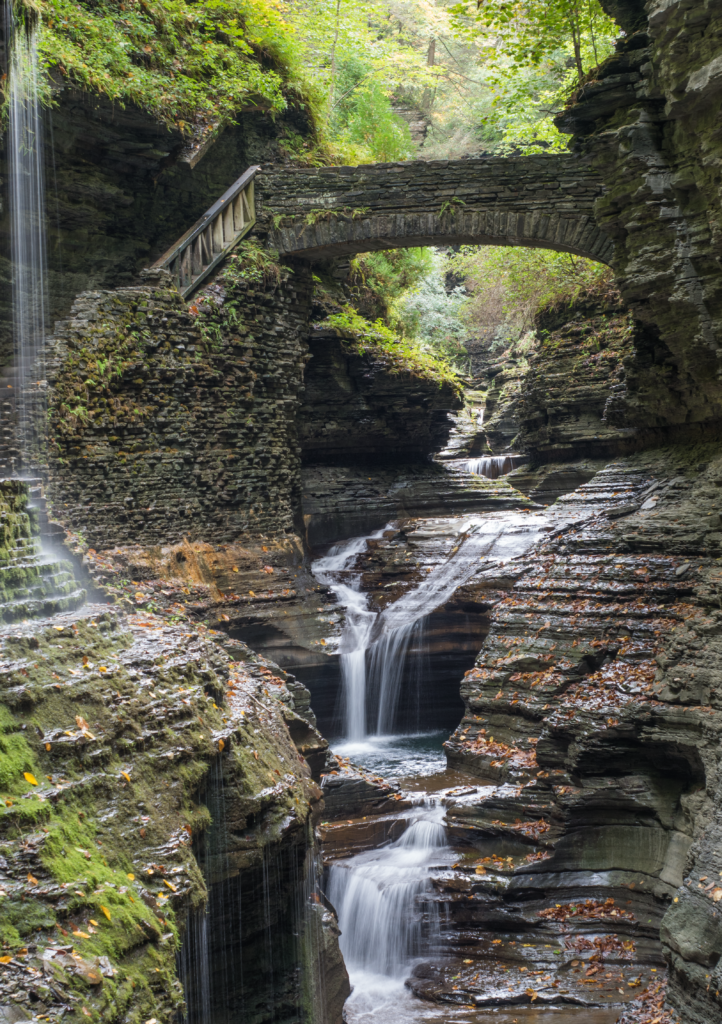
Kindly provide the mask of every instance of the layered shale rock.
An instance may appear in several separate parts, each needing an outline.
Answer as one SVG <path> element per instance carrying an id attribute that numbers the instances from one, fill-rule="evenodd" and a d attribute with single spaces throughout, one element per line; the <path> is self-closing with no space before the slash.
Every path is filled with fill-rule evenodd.
<path id="1" fill-rule="evenodd" d="M 318 876 L 313 826 L 324 806 L 307 761 L 323 752 L 309 716 L 308 693 L 272 665 L 236 643 L 229 655 L 219 636 L 143 612 L 130 616 L 97 604 L 5 627 L 0 632 L 0 786 L 0 931 L 3 943 L 0 1000 L 4 1020 L 18 1021 L 42 1014 L 53 1020 L 72 1010 L 110 1021 L 121 1012 L 133 1019 L 165 1018 L 181 1011 L 185 997 L 192 1018 L 207 995 L 219 1020 L 242 1001 L 259 1022 L 291 1011 L 305 1020 L 338 1021 L 349 986 L 339 954 L 334 916 L 315 896 Z M 220 939 L 246 970 L 229 981 L 212 943 Z M 285 935 L 272 966 L 256 962 L 272 928 Z M 242 919 L 227 912 L 241 901 L 248 905 Z M 182 990 L 176 972 L 176 957 L 182 942 Z M 208 928 L 208 940 L 198 947 L 199 928 Z M 263 889 L 270 870 L 275 887 Z M 320 1001 L 324 979 L 329 997 Z"/>
<path id="2" fill-rule="evenodd" d="M 719 87 L 720 8 L 716 0 L 651 1 L 643 10 L 638 3 L 615 2 L 608 7 L 629 29 L 616 45 L 616 51 L 574 95 L 557 122 L 562 130 L 573 133 L 575 151 L 587 153 L 606 181 L 607 192 L 595 205 L 595 218 L 615 244 L 612 264 L 624 299 L 644 326 L 635 343 L 635 357 L 627 367 L 625 386 L 608 410 L 607 419 L 611 425 L 657 428 L 717 421 L 722 407 L 718 371 L 720 340 L 719 232 L 720 202 L 718 183 L 719 140 L 716 126 L 722 94 Z"/>
<path id="3" fill-rule="evenodd" d="M 363 351 L 352 337 L 344 338 L 338 331 L 317 329 L 309 335 L 309 358 L 304 378 L 304 397 L 299 413 L 299 438 L 305 463 L 342 463 L 350 458 L 362 461 L 409 461 L 423 459 L 446 443 L 452 426 L 446 412 L 462 408 L 461 389 L 448 381 L 434 381 L 431 376 L 403 367 L 379 347 Z"/>
<path id="4" fill-rule="evenodd" d="M 530 946 L 553 934 L 561 951 L 557 970 L 539 975 L 550 990 L 535 997 L 570 1002 L 570 956 L 604 986 L 618 976 L 627 942 L 633 945 L 634 977 L 649 983 L 659 962 L 654 943 L 659 933 L 670 969 L 669 1002 L 688 1022 L 709 1022 L 719 1017 L 718 981 L 719 943 L 717 833 L 719 734 L 715 649 L 719 610 L 717 558 L 722 540 L 718 511 L 721 457 L 717 447 L 641 453 L 611 466 L 557 506 L 558 530 L 534 558 L 483 571 L 471 583 L 497 593 L 490 631 L 476 664 L 464 679 L 465 718 L 447 745 L 450 763 L 494 783 L 494 788 L 450 802 L 447 817 L 456 839 L 512 858 L 502 884 L 487 885 L 491 863 L 478 859 L 469 877 L 471 900 L 457 901 L 454 884 L 439 880 L 440 900 L 452 900 L 458 928 L 492 927 L 508 945 L 511 931 L 528 930 Z M 456 989 L 471 997 L 475 991 L 471 969 Z"/>

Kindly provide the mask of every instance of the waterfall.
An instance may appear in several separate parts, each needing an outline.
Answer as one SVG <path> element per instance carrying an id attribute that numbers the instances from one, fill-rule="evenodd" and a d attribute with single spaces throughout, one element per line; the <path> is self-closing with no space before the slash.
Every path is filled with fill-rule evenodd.
<path id="1" fill-rule="evenodd" d="M 511 472 L 517 462 L 524 461 L 524 457 L 509 455 L 500 455 L 496 456 L 487 456 L 468 460 L 466 464 L 466 469 L 469 473 L 486 477 L 490 479 L 496 479 Z"/>
<path id="2" fill-rule="evenodd" d="M 539 539 L 546 520 L 527 514 L 505 513 L 503 518 L 492 515 L 474 517 L 458 525 L 455 531 L 460 539 L 448 558 L 424 577 L 418 585 L 380 612 L 369 609 L 368 596 L 361 591 L 362 573 L 353 567 L 358 555 L 367 550 L 367 541 L 381 538 L 388 526 L 367 538 L 356 538 L 333 547 L 326 556 L 315 561 L 311 569 L 318 580 L 332 589 L 346 612 L 346 621 L 341 639 L 340 654 L 344 739 L 357 743 L 372 735 L 386 735 L 393 729 L 409 650 L 413 641 L 421 636 L 426 616 L 447 602 L 477 569 L 480 557 L 509 558 L 522 553 Z"/>
<path id="3" fill-rule="evenodd" d="M 367 537 L 358 537 L 332 547 L 326 556 L 316 560 L 312 567 L 315 577 L 333 590 L 340 604 L 345 608 L 346 618 L 340 658 L 342 689 L 342 715 L 344 726 L 344 735 L 351 740 L 361 740 L 367 735 L 366 722 L 366 649 L 377 614 L 368 608 L 368 596 L 361 592 L 361 574 L 349 575 L 357 556 L 367 549 L 367 540 L 381 538 L 387 526 Z"/>
<path id="4" fill-rule="evenodd" d="M 382 848 L 330 865 L 328 896 L 337 911 L 341 933 L 340 946 L 352 979 L 358 984 L 358 974 L 384 976 L 399 980 L 407 976 L 410 961 L 423 953 L 425 944 L 437 928 L 433 914 L 426 921 L 419 905 L 420 897 L 431 890 L 430 865 L 446 847 L 446 834 L 442 823 L 443 807 L 436 801 L 412 823 L 398 840 Z"/>
<path id="5" fill-rule="evenodd" d="M 8 167 L 11 222 L 12 299 L 15 368 L 11 374 L 22 466 L 27 468 L 30 457 L 34 418 L 44 411 L 44 375 L 43 350 L 47 321 L 47 271 L 43 134 L 40 98 L 40 73 L 38 68 L 37 25 L 26 27 L 13 23 L 8 76 Z"/>

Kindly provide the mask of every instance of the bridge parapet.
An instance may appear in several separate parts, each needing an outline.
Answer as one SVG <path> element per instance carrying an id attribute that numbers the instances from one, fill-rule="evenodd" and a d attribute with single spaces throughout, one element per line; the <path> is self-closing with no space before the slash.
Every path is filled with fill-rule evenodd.
<path id="1" fill-rule="evenodd" d="M 520 245 L 549 248 L 610 263 L 615 244 L 596 224 L 593 214 L 594 202 L 605 192 L 601 177 L 585 160 L 572 154 L 538 155 L 511 158 L 485 157 L 452 161 L 417 161 L 349 167 L 263 169 L 256 179 L 257 215 L 268 227 L 272 244 L 282 253 L 314 261 L 371 250 L 433 245 L 470 244 Z"/>

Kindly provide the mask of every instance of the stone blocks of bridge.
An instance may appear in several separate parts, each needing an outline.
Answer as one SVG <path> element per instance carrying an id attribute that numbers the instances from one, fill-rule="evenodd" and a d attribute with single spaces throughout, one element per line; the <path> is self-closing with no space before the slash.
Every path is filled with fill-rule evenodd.
<path id="1" fill-rule="evenodd" d="M 524 245 L 565 251 L 607 263 L 613 258 L 614 242 L 595 224 L 593 205 L 605 190 L 599 174 L 577 155 L 565 154 L 508 158 L 498 157 L 344 167 L 265 170 L 257 177 L 258 216 L 267 224 L 272 244 L 283 254 L 315 260 L 379 249 L 458 244 Z"/>

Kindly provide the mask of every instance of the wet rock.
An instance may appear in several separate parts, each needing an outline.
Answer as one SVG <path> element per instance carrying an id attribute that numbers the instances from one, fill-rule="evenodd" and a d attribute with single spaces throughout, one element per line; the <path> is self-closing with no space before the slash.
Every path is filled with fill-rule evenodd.
<path id="1" fill-rule="evenodd" d="M 711 972 L 719 959 L 717 930 L 718 856 L 713 851 L 717 825 L 718 676 L 717 669 L 718 604 L 716 508 L 720 453 L 712 444 L 700 460 L 695 449 L 674 448 L 632 456 L 608 467 L 576 492 L 559 500 L 551 515 L 569 514 L 572 520 L 554 532 L 494 606 L 490 634 L 462 689 L 468 712 L 447 746 L 450 763 L 485 777 L 496 786 L 482 798 L 450 803 L 446 814 L 455 838 L 480 851 L 492 841 L 505 843 L 514 860 L 512 877 L 481 919 L 514 928 L 535 903 L 514 906 L 514 893 L 522 890 L 542 901 L 536 915 L 553 920 L 561 908 L 579 906 L 579 900 L 614 899 L 614 908 L 631 910 L 638 922 L 630 935 L 655 937 L 659 928 L 671 969 L 669 997 L 675 1007 L 681 990 L 695 991 L 689 1020 L 709 1020 L 699 971 Z M 629 930 L 622 914 L 613 934 Z"/>

